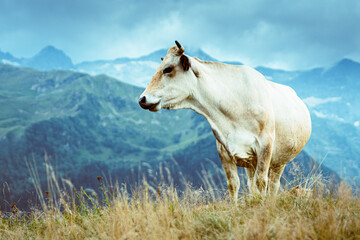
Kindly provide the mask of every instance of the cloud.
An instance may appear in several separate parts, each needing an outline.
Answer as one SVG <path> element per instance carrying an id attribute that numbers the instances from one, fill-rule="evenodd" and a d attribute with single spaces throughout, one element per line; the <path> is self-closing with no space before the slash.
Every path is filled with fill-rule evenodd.
<path id="1" fill-rule="evenodd" d="M 307 104 L 310 107 L 314 107 L 323 104 L 331 102 L 336 102 L 341 100 L 341 97 L 336 97 L 322 98 L 312 97 L 314 96 L 303 99 L 303 102 Z"/>
<path id="2" fill-rule="evenodd" d="M 335 120 L 341 122 L 345 122 L 345 119 L 338 116 L 339 115 L 333 114 L 326 114 L 320 111 L 313 110 L 312 112 L 315 116 L 319 118 L 323 118 Z"/>
<path id="3" fill-rule="evenodd" d="M 185 46 L 200 47 L 220 60 L 236 60 L 251 65 L 279 66 L 290 69 L 300 69 L 328 65 L 344 57 L 360 60 L 360 32 L 357 25 L 360 20 L 360 2 L 356 0 L 345 1 L 340 4 L 335 0 L 305 1 L 267 1 L 263 0 L 253 1 L 171 1 L 127 1 L 111 0 L 107 1 L 83 0 L 72 1 L 68 0 L 56 0 L 52 1 L 40 0 L 3 0 L 0 7 L 0 48 L 19 56 L 32 56 L 45 45 L 52 44 L 68 53 L 75 61 L 114 58 L 122 56 L 139 56 L 158 49 L 171 47 L 175 38 Z"/>

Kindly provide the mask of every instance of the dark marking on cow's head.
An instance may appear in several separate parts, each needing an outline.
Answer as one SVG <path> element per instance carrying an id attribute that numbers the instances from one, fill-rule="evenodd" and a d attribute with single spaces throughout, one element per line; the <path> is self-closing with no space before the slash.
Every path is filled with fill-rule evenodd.
<path id="1" fill-rule="evenodd" d="M 188 71 L 191 66 L 189 59 L 186 55 L 181 55 L 180 60 L 181 66 L 182 66 L 184 71 Z"/>
<path id="2" fill-rule="evenodd" d="M 175 77 L 176 73 L 176 68 L 172 65 L 170 65 L 163 69 L 162 74 L 162 75 L 166 75 L 166 76 L 171 78 Z"/>
<path id="3" fill-rule="evenodd" d="M 171 73 L 173 70 L 174 69 L 173 66 L 168 66 L 170 67 L 166 67 L 163 71 L 164 74 Z"/>

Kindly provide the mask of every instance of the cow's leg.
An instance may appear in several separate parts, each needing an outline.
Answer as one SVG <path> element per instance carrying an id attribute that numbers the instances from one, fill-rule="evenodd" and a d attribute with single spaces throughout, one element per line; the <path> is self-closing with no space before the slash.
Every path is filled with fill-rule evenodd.
<path id="1" fill-rule="evenodd" d="M 221 158 L 223 167 L 225 171 L 227 178 L 227 185 L 231 196 L 234 202 L 237 202 L 238 194 L 240 186 L 240 180 L 238 174 L 237 167 L 235 163 L 232 163 L 226 160 L 224 162 L 224 158 Z"/>
<path id="2" fill-rule="evenodd" d="M 250 194 L 252 194 L 252 188 L 255 172 L 255 167 L 251 167 L 249 168 L 245 168 L 245 169 L 247 176 L 247 184 Z"/>
<path id="3" fill-rule="evenodd" d="M 269 194 L 273 196 L 277 194 L 278 191 L 280 186 L 280 182 L 281 176 L 284 170 L 285 166 L 285 164 L 282 165 L 272 166 L 271 166 L 269 170 L 269 177 L 268 190 Z"/>
<path id="4" fill-rule="evenodd" d="M 268 181 L 268 173 L 270 165 L 272 153 L 272 147 L 273 143 L 272 141 L 272 137 L 269 136 L 262 139 L 265 139 L 261 142 L 257 152 L 257 161 L 256 168 L 253 181 L 252 192 L 258 192 L 261 194 L 266 194 L 266 192 Z"/>
<path id="5" fill-rule="evenodd" d="M 217 147 L 220 158 L 227 177 L 227 185 L 232 199 L 235 203 L 237 202 L 239 187 L 240 189 L 240 180 L 238 174 L 237 167 L 235 161 L 231 158 L 223 145 L 217 141 Z"/>

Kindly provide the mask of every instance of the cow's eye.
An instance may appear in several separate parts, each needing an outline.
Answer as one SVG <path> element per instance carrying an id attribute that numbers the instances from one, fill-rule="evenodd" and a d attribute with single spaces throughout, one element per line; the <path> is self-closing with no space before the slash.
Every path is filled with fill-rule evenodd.
<path id="1" fill-rule="evenodd" d="M 172 72 L 173 68 L 172 67 L 168 67 L 164 69 L 163 72 L 164 74 Z"/>

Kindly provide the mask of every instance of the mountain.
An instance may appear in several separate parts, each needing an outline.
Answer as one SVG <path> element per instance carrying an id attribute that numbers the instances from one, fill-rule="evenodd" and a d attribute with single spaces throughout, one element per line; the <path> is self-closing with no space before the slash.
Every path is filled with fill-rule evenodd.
<path id="1" fill-rule="evenodd" d="M 120 58 L 113 60 L 87 61 L 75 65 L 75 69 L 78 71 L 88 73 L 92 75 L 105 74 L 118 79 L 122 81 L 133 85 L 142 87 L 146 87 L 161 62 L 161 58 L 166 56 L 167 52 L 167 49 L 161 49 L 146 55 L 136 58 Z M 189 48 L 185 52 L 191 56 L 196 56 L 203 60 L 210 61 L 216 61 L 216 59 L 207 54 L 201 49 L 193 49 Z"/>
<path id="2" fill-rule="evenodd" d="M 65 69 L 69 70 L 75 68 L 70 57 L 66 55 L 63 51 L 56 48 L 52 46 L 46 46 L 37 54 L 30 58 L 17 58 L 8 53 L 4 53 L 0 51 L 0 63 L 10 64 L 16 66 L 29 67 L 40 70 L 54 70 Z"/>
<path id="3" fill-rule="evenodd" d="M 300 74 L 301 74 L 301 71 L 287 71 L 279 69 L 275 69 L 259 66 L 260 67 L 256 67 L 256 70 L 260 72 L 269 80 L 274 81 L 285 84 L 290 81 L 291 81 Z"/>
<path id="4" fill-rule="evenodd" d="M 21 208 L 37 202 L 32 184 L 33 178 L 29 173 L 28 165 L 35 167 L 43 191 L 47 190 L 47 165 L 51 163 L 61 184 L 66 184 L 69 179 L 75 187 L 98 188 L 97 175 L 131 186 L 141 182 L 144 176 L 155 189 L 159 182 L 166 181 L 169 177 L 166 172 L 168 168 L 173 182 L 181 190 L 186 182 L 191 182 L 196 188 L 205 184 L 204 179 L 210 179 L 217 188 L 226 188 L 226 181 L 216 149 L 215 139 L 207 122 L 203 117 L 189 110 L 163 111 L 156 114 L 142 110 L 138 105 L 137 100 L 143 89 L 119 81 L 104 75 L 92 76 L 83 73 L 68 71 L 40 71 L 0 64 L 0 107 L 0 182 L 2 186 L 0 209 L 8 209 L 13 201 Z M 298 168 L 287 168 L 285 176 L 286 180 L 299 179 L 299 175 L 308 176 L 316 162 L 304 152 L 293 162 Z M 339 178 L 335 173 L 321 165 L 319 169 L 339 183 Z M 161 168 L 166 178 L 161 179 Z M 244 180 L 241 186 L 245 186 Z M 243 177 L 245 172 L 241 171 Z"/>
<path id="5" fill-rule="evenodd" d="M 65 69 L 71 69 L 74 67 L 72 61 L 69 56 L 68 56 L 62 51 L 52 46 L 48 46 L 44 48 L 40 51 L 40 52 L 31 58 L 22 60 L 22 66 L 31 67 L 40 70 L 44 70 Z"/>
<path id="6" fill-rule="evenodd" d="M 157 60 L 148 60 L 155 58 L 154 56 L 144 57 L 143 59 L 139 59 L 121 58 L 113 60 L 107 60 L 90 62 L 86 62 L 80 63 L 75 66 L 77 71 L 87 73 L 92 75 L 103 74 L 119 79 L 124 82 L 128 83 L 135 86 L 140 86 L 144 87 L 148 84 L 161 61 L 161 57 L 166 56 L 158 54 Z"/>
<path id="7" fill-rule="evenodd" d="M 353 83 L 353 80 L 357 80 L 356 81 L 359 87 L 360 83 L 359 79 L 360 73 L 360 63 L 357 62 L 350 59 L 343 59 L 337 63 L 332 67 L 326 71 L 325 76 L 326 78 L 331 79 L 335 82 L 343 84 L 346 84 Z"/>
<path id="8" fill-rule="evenodd" d="M 0 52 L 0 62 L 15 65 L 15 66 L 30 67 L 39 70 L 73 70 L 94 75 L 105 74 L 135 86 L 146 87 L 160 63 L 161 63 L 161 58 L 166 56 L 167 52 L 167 49 L 161 49 L 146 55 L 135 58 L 130 58 L 124 57 L 111 60 L 107 60 L 85 61 L 77 64 L 73 64 L 71 58 L 62 51 L 52 46 L 47 46 L 34 56 L 30 58 L 16 58 L 9 54 Z M 196 56 L 201 59 L 207 61 L 218 61 L 199 48 L 187 48 L 186 52 L 191 56 Z M 237 65 L 242 65 L 242 63 L 233 61 L 224 61 L 225 63 Z"/>
<path id="9" fill-rule="evenodd" d="M 0 51 L 0 63 L 7 64 L 19 65 L 18 64 L 18 59 L 13 56 L 9 53 L 8 52 L 4 52 Z"/>

